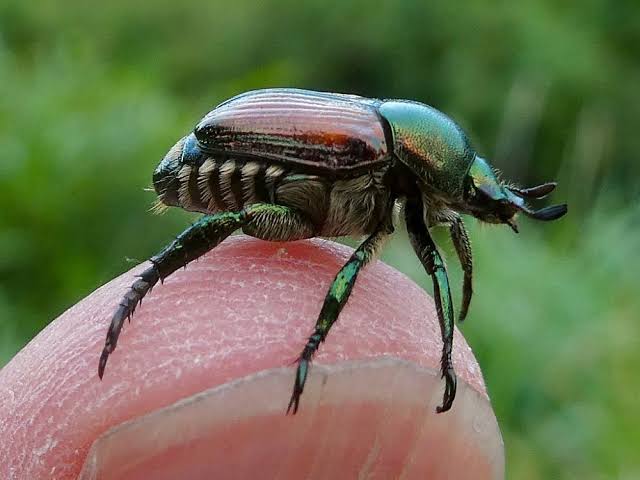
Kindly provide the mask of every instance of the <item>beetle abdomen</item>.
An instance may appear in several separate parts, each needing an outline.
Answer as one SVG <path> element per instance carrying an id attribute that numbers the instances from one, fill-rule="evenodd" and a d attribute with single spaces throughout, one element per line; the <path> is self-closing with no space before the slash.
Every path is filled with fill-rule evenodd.
<path id="1" fill-rule="evenodd" d="M 294 165 L 289 168 L 263 160 L 222 154 L 208 154 L 202 151 L 192 134 L 181 140 L 173 147 L 154 172 L 154 186 L 161 202 L 166 205 L 209 214 L 224 211 L 238 211 L 247 206 L 256 203 L 272 203 L 291 207 L 305 215 L 315 226 L 318 235 L 335 236 L 367 234 L 377 225 L 388 201 L 389 193 L 382 183 L 386 168 L 368 171 L 362 174 L 341 179 L 328 179 L 322 176 L 305 173 Z"/>
<path id="2" fill-rule="evenodd" d="M 170 151 L 155 171 L 153 176 L 154 186 L 161 202 L 170 206 L 178 206 L 187 210 L 205 213 L 213 213 L 221 211 L 237 211 L 250 204 L 262 202 L 267 203 L 274 203 L 276 187 L 286 172 L 284 168 L 277 166 L 269 166 L 264 162 L 223 155 L 208 155 L 201 151 L 192 134 L 178 142 Z"/>

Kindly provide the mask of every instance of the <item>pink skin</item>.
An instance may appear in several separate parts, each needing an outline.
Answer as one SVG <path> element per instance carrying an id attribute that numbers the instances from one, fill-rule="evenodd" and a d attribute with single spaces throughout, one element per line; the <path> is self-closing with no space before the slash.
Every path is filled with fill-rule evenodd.
<path id="1" fill-rule="evenodd" d="M 103 382 L 97 378 L 97 364 L 114 307 L 142 267 L 138 266 L 89 295 L 50 324 L 0 372 L 0 479 L 76 478 L 94 440 L 111 427 L 169 405 L 181 399 L 256 372 L 290 365 L 297 357 L 312 329 L 330 281 L 351 253 L 348 248 L 327 241 L 317 240 L 280 244 L 233 236 L 207 255 L 154 288 L 122 332 L 117 348 L 108 361 Z M 233 455 L 218 446 L 257 439 L 275 449 L 269 458 L 288 456 L 295 445 L 295 457 L 286 468 L 278 466 L 279 478 L 301 478 L 306 475 L 325 477 L 327 465 L 340 472 L 359 471 L 367 457 L 359 456 L 356 446 L 377 433 L 368 428 L 377 417 L 387 418 L 385 437 L 407 427 L 406 410 L 384 409 L 374 403 L 346 406 L 345 410 L 319 405 L 308 388 L 302 398 L 300 412 L 294 417 L 284 415 L 293 382 L 293 366 L 286 387 L 265 388 L 265 404 L 280 405 L 273 414 L 237 419 L 207 440 L 206 446 L 170 450 L 155 456 L 149 471 L 169 473 L 171 465 L 193 465 L 198 461 L 215 463 L 220 473 Z M 433 302 L 422 290 L 403 275 L 378 261 L 362 271 L 349 301 L 316 358 L 315 365 L 330 365 L 345 361 L 396 357 L 432 370 L 438 369 L 441 341 Z M 448 457 L 441 437 L 456 436 L 456 402 L 451 412 L 433 416 L 439 437 L 402 434 L 378 456 L 378 467 L 367 465 L 382 478 L 401 472 L 409 450 L 424 451 L 425 472 L 461 472 L 472 478 L 500 478 L 502 449 L 499 431 L 491 437 L 499 453 L 480 453 L 484 445 L 464 444 L 470 464 Z M 492 417 L 479 367 L 463 337 L 456 331 L 454 339 L 454 364 L 459 376 L 459 393 L 468 383 L 470 393 Z M 267 478 L 265 458 L 254 463 L 243 458 L 244 474 Z M 334 425 L 338 410 L 348 433 L 332 428 L 320 435 L 323 425 Z M 439 379 L 427 416 L 441 400 L 443 384 Z M 315 437 L 332 444 L 321 461 L 317 458 L 318 446 Z M 313 418 L 313 435 L 295 431 L 306 419 Z M 385 455 L 401 461 L 384 464 Z M 416 398 L 421 406 L 430 399 Z M 328 460 L 329 451 L 335 453 L 334 461 Z M 184 459 L 191 453 L 200 460 Z M 349 392 L 349 382 L 343 382 L 345 391 Z M 312 367 L 309 382 L 315 377 Z"/>

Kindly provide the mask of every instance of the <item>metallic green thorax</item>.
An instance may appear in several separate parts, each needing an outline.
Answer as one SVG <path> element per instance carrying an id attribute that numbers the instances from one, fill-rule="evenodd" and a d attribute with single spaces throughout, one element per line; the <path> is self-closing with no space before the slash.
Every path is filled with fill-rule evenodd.
<path id="1" fill-rule="evenodd" d="M 393 100 L 382 103 L 378 109 L 380 113 L 388 122 L 392 130 L 395 154 L 404 163 L 427 185 L 451 197 L 458 197 L 463 189 L 465 176 L 474 158 L 474 153 L 465 134 L 457 124 L 443 113 L 427 105 L 415 102 Z"/>

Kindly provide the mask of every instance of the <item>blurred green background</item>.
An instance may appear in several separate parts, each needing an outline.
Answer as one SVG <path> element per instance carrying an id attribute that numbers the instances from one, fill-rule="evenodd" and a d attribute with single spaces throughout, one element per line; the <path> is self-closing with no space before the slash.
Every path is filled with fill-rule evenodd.
<path id="1" fill-rule="evenodd" d="M 553 199 L 570 203 L 570 215 L 551 225 L 522 220 L 520 236 L 503 227 L 482 227 L 469 220 L 476 258 L 476 292 L 464 333 L 479 358 L 504 436 L 509 478 L 640 478 L 640 342 L 638 276 L 640 272 L 640 134 L 640 4 L 635 0 L 613 2 L 586 0 L 577 9 L 558 1 L 486 2 L 415 1 L 379 3 L 360 1 L 330 4 L 326 1 L 200 2 L 110 2 L 4 0 L 0 5 L 0 363 L 4 364 L 48 322 L 97 287 L 132 266 L 128 257 L 141 260 L 156 252 L 194 217 L 178 210 L 157 218 L 147 212 L 155 196 L 142 188 L 150 186 L 150 173 L 169 147 L 215 104 L 243 90 L 271 86 L 288 86 L 421 100 L 447 112 L 468 131 L 476 147 L 511 179 L 525 185 L 556 179 L 561 183 Z M 430 283 L 400 232 L 383 257 L 431 291 Z M 449 244 L 442 234 L 438 238 L 449 258 L 457 302 L 461 275 Z"/>

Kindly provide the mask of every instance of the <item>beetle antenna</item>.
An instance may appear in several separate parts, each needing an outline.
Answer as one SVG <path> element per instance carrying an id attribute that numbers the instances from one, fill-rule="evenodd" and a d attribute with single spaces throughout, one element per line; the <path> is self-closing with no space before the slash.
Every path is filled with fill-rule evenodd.
<path id="1" fill-rule="evenodd" d="M 524 206 L 520 208 L 526 215 L 537 220 L 546 221 L 550 221 L 555 220 L 561 217 L 567 213 L 567 204 L 560 204 L 546 207 L 539 210 L 530 210 L 528 207 Z"/>
<path id="2" fill-rule="evenodd" d="M 550 182 L 530 188 L 522 189 L 515 187 L 508 186 L 507 188 L 513 193 L 523 198 L 542 199 L 554 190 L 557 185 L 557 182 Z"/>

